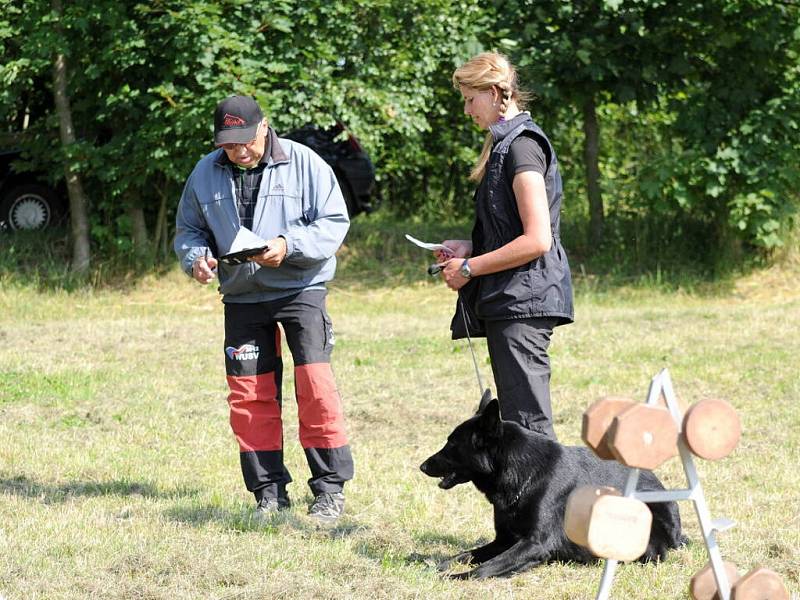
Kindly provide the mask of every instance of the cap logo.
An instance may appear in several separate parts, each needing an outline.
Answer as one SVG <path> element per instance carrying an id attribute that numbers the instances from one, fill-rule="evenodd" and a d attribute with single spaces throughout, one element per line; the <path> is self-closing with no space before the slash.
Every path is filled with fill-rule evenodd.
<path id="1" fill-rule="evenodd" d="M 247 125 L 243 118 L 226 113 L 223 119 L 223 127 L 241 127 Z"/>

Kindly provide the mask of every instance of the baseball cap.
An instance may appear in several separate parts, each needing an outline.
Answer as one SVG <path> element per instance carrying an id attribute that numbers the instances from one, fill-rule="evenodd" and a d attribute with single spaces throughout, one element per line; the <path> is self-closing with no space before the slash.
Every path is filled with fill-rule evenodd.
<path id="1" fill-rule="evenodd" d="M 251 96 L 243 96 L 235 95 L 224 99 L 216 107 L 214 119 L 214 141 L 217 146 L 228 143 L 244 144 L 254 139 L 259 124 L 263 118 L 263 114 L 257 102 Z"/>

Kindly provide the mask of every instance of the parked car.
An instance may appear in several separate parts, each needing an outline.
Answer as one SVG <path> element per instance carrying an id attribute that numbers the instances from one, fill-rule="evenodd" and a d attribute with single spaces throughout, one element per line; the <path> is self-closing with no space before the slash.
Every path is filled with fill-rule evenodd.
<path id="1" fill-rule="evenodd" d="M 375 182 L 375 169 L 368 155 L 363 149 L 355 136 L 341 124 L 337 124 L 329 129 L 321 129 L 311 124 L 284 134 L 282 136 L 310 147 L 326 161 L 333 169 L 341 188 L 351 217 L 361 212 L 369 212 L 377 208 L 379 203 Z"/>
<path id="2" fill-rule="evenodd" d="M 18 150 L 0 151 L 0 229 L 9 228 L 13 230 L 32 230 L 43 229 L 56 222 L 65 214 L 66 196 L 63 190 L 48 184 L 42 173 L 31 172 L 17 173 L 11 167 L 12 162 L 21 157 Z"/>
<path id="3" fill-rule="evenodd" d="M 322 129 L 309 125 L 289 132 L 282 136 L 310 147 L 322 157 L 333 169 L 342 190 L 350 216 L 376 209 L 378 204 L 375 186 L 375 172 L 372 162 L 354 135 L 340 124 L 328 129 Z M 18 150 L 0 151 L 0 229 L 23 230 L 34 230 L 43 229 L 58 222 L 66 215 L 68 203 L 64 186 L 49 186 L 41 173 L 30 172 L 16 173 L 10 165 L 21 156 Z"/>

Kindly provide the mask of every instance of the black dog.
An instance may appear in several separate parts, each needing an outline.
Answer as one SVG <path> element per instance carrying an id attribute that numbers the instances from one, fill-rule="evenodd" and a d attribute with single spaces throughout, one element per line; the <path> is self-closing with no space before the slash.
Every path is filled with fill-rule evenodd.
<path id="1" fill-rule="evenodd" d="M 511 575 L 548 561 L 592 562 L 598 560 L 588 550 L 573 543 L 566 537 L 563 526 L 567 498 L 573 489 L 582 485 L 609 485 L 623 490 L 629 470 L 617 463 L 596 458 L 587 448 L 564 446 L 518 425 L 501 419 L 497 400 L 491 400 L 474 416 L 455 428 L 442 449 L 424 462 L 420 468 L 428 476 L 442 478 L 439 487 L 446 489 L 471 481 L 487 498 L 494 508 L 495 540 L 486 545 L 457 555 L 439 565 L 442 572 L 457 563 L 471 563 L 478 566 L 470 571 L 450 575 L 456 578 L 479 578 Z M 648 503 L 654 517 L 647 551 L 639 560 L 643 562 L 664 559 L 668 550 L 684 544 L 677 504 L 673 502 Z M 641 471 L 638 490 L 664 490 L 663 486 L 651 471 Z"/>

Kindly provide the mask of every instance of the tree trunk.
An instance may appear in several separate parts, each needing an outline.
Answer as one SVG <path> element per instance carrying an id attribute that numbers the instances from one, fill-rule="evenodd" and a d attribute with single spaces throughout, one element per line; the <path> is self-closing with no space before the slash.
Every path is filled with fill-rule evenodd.
<path id="1" fill-rule="evenodd" d="M 129 205 L 128 212 L 129 218 L 131 219 L 132 237 L 135 255 L 139 258 L 148 258 L 150 247 L 149 249 L 148 233 L 143 209 L 141 207 Z"/>
<path id="2" fill-rule="evenodd" d="M 139 259 L 144 259 L 149 258 L 150 250 L 149 238 L 144 211 L 129 189 L 122 193 L 122 201 L 127 215 L 130 220 L 131 232 L 131 239 L 133 246 L 134 255 Z"/>
<path id="3" fill-rule="evenodd" d="M 167 231 L 166 216 L 167 194 L 161 188 L 156 185 L 154 189 L 160 198 L 159 208 L 155 228 L 155 238 L 153 243 L 154 259 L 159 258 L 159 253 L 162 258 L 166 258 L 167 252 Z"/>
<path id="4" fill-rule="evenodd" d="M 590 94 L 583 103 L 583 111 L 584 147 L 583 154 L 589 207 L 590 221 L 589 241 L 592 248 L 598 248 L 604 242 L 604 209 L 600 186 L 599 157 L 599 128 L 594 97 Z"/>
<path id="5" fill-rule="evenodd" d="M 78 173 L 71 168 L 71 158 L 65 158 L 64 169 L 70 207 L 70 217 L 73 247 L 71 269 L 77 273 L 84 274 L 89 271 L 91 257 L 90 252 L 88 219 L 87 212 L 87 202 Z M 67 149 L 76 142 L 69 100 L 67 93 L 67 67 L 64 54 L 60 52 L 55 57 L 53 69 L 53 90 L 56 109 L 59 121 L 60 136 L 62 147 Z M 53 0 L 52 8 L 56 18 L 56 26 L 59 30 L 62 16 L 61 0 Z"/>

